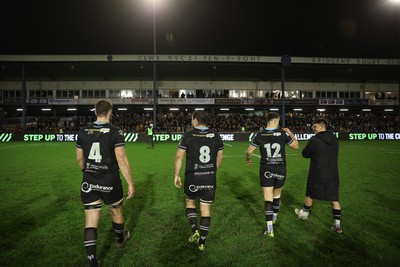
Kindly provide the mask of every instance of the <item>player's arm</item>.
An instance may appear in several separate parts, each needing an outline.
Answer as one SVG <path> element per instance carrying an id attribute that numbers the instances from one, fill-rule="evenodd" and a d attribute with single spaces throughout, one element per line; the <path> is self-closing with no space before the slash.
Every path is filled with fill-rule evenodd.
<path id="1" fill-rule="evenodd" d="M 252 155 L 256 148 L 255 146 L 251 145 L 249 145 L 248 149 L 247 147 L 246 156 L 246 162 L 248 165 L 252 165 L 252 161 L 251 159 Z"/>
<path id="2" fill-rule="evenodd" d="M 221 165 L 223 158 L 223 150 L 219 150 L 217 154 L 217 171 L 219 167 Z"/>
<path id="3" fill-rule="evenodd" d="M 291 129 L 286 128 L 282 128 L 282 130 L 283 130 L 289 135 L 292 140 L 292 141 L 289 145 L 289 147 L 295 150 L 299 149 L 299 145 L 298 141 L 295 137 L 294 134 L 289 130 Z"/>
<path id="4" fill-rule="evenodd" d="M 181 186 L 181 182 L 180 171 L 182 167 L 183 163 L 184 156 L 186 152 L 186 150 L 178 148 L 177 152 L 176 153 L 174 168 L 174 183 L 177 188 L 180 188 Z"/>
<path id="5" fill-rule="evenodd" d="M 78 148 L 77 146 L 76 151 L 76 158 L 78 165 L 83 172 L 84 168 L 84 164 L 85 162 L 84 157 L 84 153 L 82 148 Z"/>
<path id="6" fill-rule="evenodd" d="M 132 179 L 131 170 L 129 162 L 126 153 L 125 147 L 123 146 L 117 146 L 119 147 L 115 147 L 115 153 L 118 164 L 119 167 L 128 185 L 127 199 L 132 198 L 135 192 L 134 185 Z"/>

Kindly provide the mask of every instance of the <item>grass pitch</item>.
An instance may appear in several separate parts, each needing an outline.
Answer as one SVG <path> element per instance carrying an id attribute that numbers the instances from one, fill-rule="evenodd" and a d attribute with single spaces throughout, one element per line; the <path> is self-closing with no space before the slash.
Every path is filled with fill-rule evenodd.
<path id="1" fill-rule="evenodd" d="M 302 206 L 309 161 L 301 157 L 301 150 L 307 142 L 300 142 L 300 150 L 294 151 L 287 147 L 288 174 L 282 197 L 278 222 L 275 226 L 275 239 L 261 235 L 265 227 L 262 195 L 258 178 L 258 158 L 253 158 L 254 166 L 246 166 L 244 156 L 248 143 L 227 143 L 224 152 L 225 157 L 218 173 L 217 195 L 212 210 L 211 229 L 205 251 L 200 253 L 195 245 L 187 243 L 190 230 L 185 214 L 183 189 L 176 189 L 173 184 L 173 167 L 177 143 L 156 144 L 156 149 L 147 149 L 144 143 L 128 144 L 127 149 L 136 188 L 136 197 L 124 203 L 125 225 L 133 234 L 124 249 L 118 249 L 115 245 L 115 239 L 107 209 L 103 206 L 98 235 L 97 255 L 104 266 L 399 266 L 400 236 L 400 179 L 400 142 L 342 141 L 340 145 L 340 201 L 342 206 L 343 234 L 337 235 L 330 230 L 332 219 L 330 202 L 315 202 L 308 221 L 298 220 L 293 210 Z M 84 215 L 79 196 L 81 173 L 75 161 L 75 143 L 17 143 L 0 143 L 0 210 L 1 217 L 0 266 L 86 266 L 86 260 L 83 239 Z"/>

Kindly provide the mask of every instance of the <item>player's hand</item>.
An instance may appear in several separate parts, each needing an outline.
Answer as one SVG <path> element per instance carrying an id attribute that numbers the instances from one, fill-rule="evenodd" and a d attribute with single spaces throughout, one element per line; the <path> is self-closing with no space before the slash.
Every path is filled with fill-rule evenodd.
<path id="1" fill-rule="evenodd" d="M 129 187 L 128 185 L 128 190 L 126 199 L 129 199 L 133 197 L 135 193 L 134 185 L 130 185 Z"/>
<path id="2" fill-rule="evenodd" d="M 175 187 L 180 188 L 181 188 L 181 177 L 179 176 L 175 176 L 175 177 L 174 181 Z"/>
<path id="3" fill-rule="evenodd" d="M 292 133 L 289 128 L 281 128 L 281 129 L 289 134 L 293 134 Z"/>

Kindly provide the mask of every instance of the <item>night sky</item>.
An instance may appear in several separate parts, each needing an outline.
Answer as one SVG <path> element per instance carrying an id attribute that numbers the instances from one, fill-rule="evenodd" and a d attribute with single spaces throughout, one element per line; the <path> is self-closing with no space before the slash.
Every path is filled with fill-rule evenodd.
<path id="1" fill-rule="evenodd" d="M 386 0 L 340 0 L 336 1 L 314 0 L 259 0 L 155 0 L 157 5 L 156 18 L 157 54 L 249 55 L 278 56 L 286 54 L 296 57 L 305 56 L 322 57 L 400 58 L 400 4 L 395 5 Z M 36 0 L 5 0 L 0 3 L 1 13 L 0 19 L 1 25 L 0 54 L 153 54 L 153 0 Z"/>

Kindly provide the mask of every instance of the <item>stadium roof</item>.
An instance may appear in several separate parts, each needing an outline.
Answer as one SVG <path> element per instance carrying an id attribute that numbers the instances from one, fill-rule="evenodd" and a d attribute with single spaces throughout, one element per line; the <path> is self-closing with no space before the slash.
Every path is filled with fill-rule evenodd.
<path id="1" fill-rule="evenodd" d="M 157 62 L 157 80 L 161 81 L 176 80 L 210 81 L 281 81 L 282 66 L 280 57 L 246 56 L 183 55 L 158 55 L 156 62 L 153 55 L 44 55 L 0 55 L 0 81 L 20 81 L 22 76 L 22 63 L 25 62 L 26 76 L 27 81 L 118 81 L 153 80 L 153 63 Z M 291 58 L 292 64 L 285 68 L 285 80 L 295 82 L 344 82 L 367 83 L 400 83 L 400 59 L 329 58 L 295 58 Z"/>

